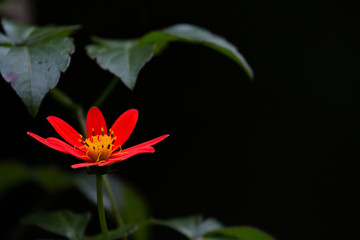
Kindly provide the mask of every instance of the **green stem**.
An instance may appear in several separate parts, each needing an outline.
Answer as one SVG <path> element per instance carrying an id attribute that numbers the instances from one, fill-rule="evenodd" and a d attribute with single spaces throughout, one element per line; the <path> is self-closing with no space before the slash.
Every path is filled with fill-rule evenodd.
<path id="1" fill-rule="evenodd" d="M 100 107 L 100 105 L 102 105 L 115 88 L 117 84 L 118 84 L 120 79 L 118 77 L 114 77 L 110 83 L 107 86 L 101 94 L 97 99 L 93 105 L 94 106 Z"/>
<path id="2" fill-rule="evenodd" d="M 103 175 L 104 184 L 105 188 L 105 190 L 109 198 L 113 212 L 115 213 L 115 217 L 118 227 L 122 227 L 124 224 L 124 222 L 121 216 L 117 205 L 116 202 L 113 192 L 109 183 L 108 177 L 105 175 Z"/>
<path id="3" fill-rule="evenodd" d="M 98 212 L 100 224 L 104 240 L 109 240 L 109 238 L 107 226 L 106 221 L 104 208 L 103 204 L 103 200 L 102 181 L 102 175 L 98 173 L 97 175 L 96 173 L 96 180 L 97 198 Z"/>

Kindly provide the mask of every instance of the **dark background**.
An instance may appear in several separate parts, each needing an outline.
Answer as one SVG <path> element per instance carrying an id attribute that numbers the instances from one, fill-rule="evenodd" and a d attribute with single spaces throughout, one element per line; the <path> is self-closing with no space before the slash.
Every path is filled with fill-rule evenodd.
<path id="1" fill-rule="evenodd" d="M 101 108 L 110 125 L 127 108 L 137 108 L 141 112 L 138 123 L 127 147 L 169 132 L 170 137 L 156 146 L 157 153 L 138 156 L 122 163 L 118 175 L 138 188 L 150 203 L 153 217 L 166 218 L 202 213 L 205 217 L 215 217 L 226 225 L 251 225 L 266 231 L 278 239 L 336 239 L 357 238 L 359 221 L 359 167 L 360 114 L 359 41 L 358 32 L 360 28 L 358 1 L 262 1 L 258 0 L 218 1 L 96 1 L 43 1 L 33 1 L 33 23 L 40 25 L 51 24 L 79 24 L 83 27 L 74 35 L 76 50 L 69 68 L 61 77 L 58 87 L 88 109 L 112 77 L 86 56 L 84 46 L 90 43 L 90 36 L 113 38 L 136 38 L 152 30 L 160 29 L 178 23 L 191 23 L 205 28 L 224 37 L 236 46 L 256 72 L 254 80 L 250 81 L 242 69 L 232 61 L 219 53 L 201 46 L 174 42 L 159 56 L 150 61 L 141 72 L 133 93 L 121 84 Z M 59 116 L 77 127 L 75 118 L 46 96 L 36 119 L 31 118 L 22 103 L 5 81 L 0 81 L 0 99 L 2 111 L 1 143 L 3 159 L 19 159 L 27 165 L 45 163 L 68 169 L 75 161 L 46 148 L 27 136 L 26 130 L 45 136 L 56 136 L 45 118 L 50 115 Z M 37 200 L 38 189 L 25 188 L 2 201 L 2 205 L 14 204 L 15 216 L 9 217 L 10 224 L 15 224 L 19 215 L 30 211 L 29 206 Z M 77 209 L 70 196 L 65 196 L 63 205 L 70 204 L 70 208 Z"/>

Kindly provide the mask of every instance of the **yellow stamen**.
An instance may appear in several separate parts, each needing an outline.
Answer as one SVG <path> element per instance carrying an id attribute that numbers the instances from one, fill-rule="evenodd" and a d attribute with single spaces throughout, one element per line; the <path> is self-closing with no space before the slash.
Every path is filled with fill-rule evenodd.
<path id="1" fill-rule="evenodd" d="M 84 145 L 80 148 L 82 148 L 86 149 L 86 156 L 93 160 L 97 162 L 101 162 L 109 158 L 113 152 L 117 150 L 120 146 L 114 146 L 114 143 L 116 139 L 117 138 L 113 136 L 113 132 L 110 128 L 109 133 L 110 134 L 104 134 L 104 130 L 102 127 L 101 130 L 102 131 L 101 135 L 95 135 L 94 133 L 94 129 L 92 129 L 93 134 L 94 135 L 86 139 L 84 138 L 80 135 L 80 137 L 79 141 Z M 121 146 L 120 149 L 121 151 Z"/>

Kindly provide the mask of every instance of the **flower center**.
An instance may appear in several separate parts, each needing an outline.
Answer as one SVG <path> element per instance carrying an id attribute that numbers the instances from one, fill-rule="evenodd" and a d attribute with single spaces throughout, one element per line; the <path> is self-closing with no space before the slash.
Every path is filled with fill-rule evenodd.
<path id="1" fill-rule="evenodd" d="M 80 148 L 85 148 L 86 150 L 86 156 L 93 160 L 97 162 L 108 159 L 114 151 L 118 149 L 121 146 L 115 146 L 113 145 L 116 139 L 117 138 L 113 136 L 113 131 L 110 129 L 108 134 L 104 134 L 104 129 L 102 128 L 101 127 L 102 133 L 101 135 L 95 135 L 94 130 L 93 128 L 92 130 L 93 134 L 94 135 L 86 139 L 83 136 L 78 140 L 84 145 Z"/>

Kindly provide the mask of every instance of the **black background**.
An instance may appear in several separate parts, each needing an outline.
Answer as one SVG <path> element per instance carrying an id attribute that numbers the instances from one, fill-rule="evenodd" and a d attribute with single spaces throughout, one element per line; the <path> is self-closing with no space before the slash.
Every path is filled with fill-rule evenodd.
<path id="1" fill-rule="evenodd" d="M 152 30 L 159 29 L 178 23 L 191 23 L 205 28 L 224 37 L 236 46 L 256 72 L 254 80 L 250 81 L 242 69 L 232 61 L 219 53 L 201 46 L 174 42 L 159 56 L 150 61 L 139 74 L 138 81 L 133 93 L 121 84 L 101 108 L 110 125 L 127 108 L 139 108 L 140 118 L 133 134 L 127 143 L 127 147 L 169 132 L 170 137 L 156 146 L 156 153 L 138 156 L 123 162 L 118 175 L 134 185 L 148 200 L 155 218 L 168 218 L 200 213 L 207 217 L 215 217 L 226 225 L 251 225 L 266 231 L 278 239 L 336 239 L 357 238 L 359 221 L 359 159 L 360 119 L 359 36 L 359 9 L 356 1 L 262 1 L 258 0 L 218 1 L 96 1 L 33 1 L 34 21 L 37 25 L 54 24 L 79 24 L 83 27 L 74 35 L 76 49 L 70 67 L 61 77 L 58 87 L 88 109 L 112 77 L 86 56 L 84 46 L 90 43 L 91 36 L 111 38 L 136 38 Z M 45 119 L 50 115 L 57 115 L 77 127 L 74 117 L 46 96 L 36 119 L 30 117 L 22 103 L 5 81 L 0 81 L 2 159 L 18 159 L 29 166 L 43 163 L 66 169 L 77 161 L 48 149 L 27 136 L 25 131 L 32 131 L 45 137 L 56 135 Z M 31 212 L 31 206 L 44 194 L 38 189 L 32 186 L 17 190 L 1 201 L 13 229 L 22 213 Z M 74 210 L 86 210 L 87 204 L 74 204 L 82 201 L 81 196 L 71 192 L 72 196 L 60 196 L 63 200 L 48 208 L 69 207 Z M 176 235 L 169 234 L 172 240 Z"/>

